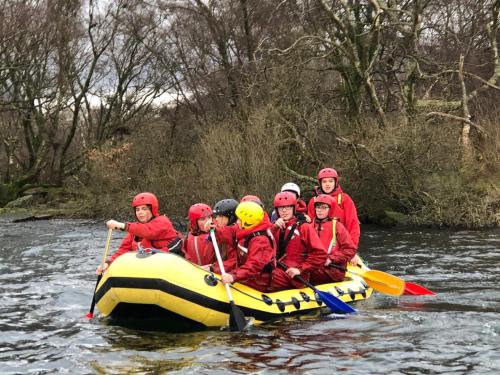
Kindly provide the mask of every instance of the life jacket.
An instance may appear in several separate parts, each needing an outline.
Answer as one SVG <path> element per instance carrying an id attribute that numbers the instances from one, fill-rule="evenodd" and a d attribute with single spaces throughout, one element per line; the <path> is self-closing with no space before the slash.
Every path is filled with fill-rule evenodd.
<path id="1" fill-rule="evenodd" d="M 314 228 L 318 234 L 318 235 L 321 239 L 321 234 L 320 232 L 322 231 L 323 225 L 328 225 L 329 220 L 330 221 L 332 222 L 332 237 L 328 246 L 327 251 L 328 256 L 334 248 L 336 244 L 337 240 L 336 235 L 338 218 L 333 217 L 335 218 L 325 218 L 325 219 L 321 221 L 317 221 L 317 217 L 312 224 L 314 225 Z"/>
<path id="2" fill-rule="evenodd" d="M 190 233 L 188 234 L 186 239 L 184 243 L 184 250 L 186 259 L 190 261 L 199 265 L 204 265 L 213 263 L 215 260 L 215 254 L 214 249 L 212 243 L 208 234 L 201 232 L 197 235 Z"/>
<path id="3" fill-rule="evenodd" d="M 303 221 L 297 221 L 292 225 L 287 228 L 289 230 L 288 234 L 285 239 L 285 230 L 280 230 L 280 234 L 278 242 L 277 257 L 278 260 L 284 257 L 285 256 L 287 247 L 291 239 L 294 235 L 299 235 L 300 237 L 300 231 L 299 233 L 298 228 L 305 222 Z"/>
<path id="4" fill-rule="evenodd" d="M 245 237 L 242 244 L 238 243 L 236 244 L 237 248 L 237 255 L 239 264 L 243 264 L 245 260 L 248 253 L 248 248 L 250 241 L 254 238 L 258 236 L 265 236 L 269 241 L 272 248 L 276 251 L 276 245 L 273 236 L 269 228 L 268 230 L 262 230 L 254 232 Z M 273 257 L 273 259 L 263 267 L 261 273 L 268 273 L 271 275 L 273 269 L 276 268 L 276 257 Z M 270 284 L 271 278 L 269 282 Z"/>
<path id="5" fill-rule="evenodd" d="M 336 234 L 337 218 L 333 218 L 332 221 L 332 239 L 327 250 L 327 254 L 329 255 L 332 249 L 335 247 L 336 243 Z"/>

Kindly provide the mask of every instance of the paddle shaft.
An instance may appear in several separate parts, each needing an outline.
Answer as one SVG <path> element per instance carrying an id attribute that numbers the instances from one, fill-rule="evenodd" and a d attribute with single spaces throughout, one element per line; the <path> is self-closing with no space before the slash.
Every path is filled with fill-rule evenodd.
<path id="1" fill-rule="evenodd" d="M 221 273 L 222 276 L 226 273 L 224 267 L 219 248 L 215 237 L 215 233 L 213 229 L 211 231 L 210 229 L 210 234 L 214 248 L 215 253 L 217 260 Z M 233 299 L 231 291 L 228 283 L 224 283 L 228 297 L 229 301 L 233 303 Z"/>
<path id="2" fill-rule="evenodd" d="M 340 270 L 345 272 L 349 271 L 344 267 L 342 267 L 342 266 L 335 263 L 330 263 L 327 267 L 339 269 Z"/>
<path id="3" fill-rule="evenodd" d="M 304 279 L 299 275 L 294 276 L 294 278 L 308 287 L 312 289 L 316 292 L 318 292 L 318 289 L 313 285 Z M 285 270 L 289 269 L 289 267 L 280 261 L 277 261 L 277 264 Z"/>
<path id="4" fill-rule="evenodd" d="M 312 289 L 322 302 L 323 302 L 329 307 L 332 312 L 343 314 L 356 313 L 356 309 L 346 303 L 339 298 L 330 293 L 321 291 L 316 288 L 310 283 L 298 275 L 294 278 L 301 282 L 308 287 Z M 278 265 L 285 270 L 290 268 L 283 263 L 277 260 Z"/>
<path id="5" fill-rule="evenodd" d="M 241 331 L 246 328 L 247 322 L 245 316 L 243 312 L 234 302 L 230 288 L 229 283 L 223 283 L 225 287 L 229 301 L 230 310 L 229 313 L 229 326 L 231 331 Z M 220 270 L 222 275 L 226 274 L 224 267 L 215 235 L 214 229 L 211 229 L 210 232 L 211 239 L 214 247 L 214 251 L 216 255 Z"/>
<path id="6" fill-rule="evenodd" d="M 92 318 L 96 302 L 95 297 L 95 293 L 97 289 L 98 285 L 102 278 L 102 273 L 105 271 L 103 271 L 98 275 L 96 285 L 94 291 L 92 300 L 90 308 L 87 317 Z M 110 245 L 112 234 L 113 229 L 110 228 L 108 231 L 108 234 L 106 242 L 105 249 L 103 257 L 101 264 L 101 269 L 103 268 L 106 260 Z"/>

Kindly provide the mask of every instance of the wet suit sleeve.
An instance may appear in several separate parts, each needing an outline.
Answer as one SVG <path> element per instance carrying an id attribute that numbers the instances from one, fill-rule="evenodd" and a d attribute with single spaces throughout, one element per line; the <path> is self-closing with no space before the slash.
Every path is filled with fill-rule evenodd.
<path id="1" fill-rule="evenodd" d="M 344 211 L 345 221 L 344 225 L 349 233 L 353 244 L 357 248 L 359 243 L 360 231 L 359 218 L 358 220 L 357 211 L 355 205 L 353 201 L 350 197 L 343 193 L 343 202 L 342 207 Z"/>
<path id="2" fill-rule="evenodd" d="M 259 236 L 250 240 L 248 247 L 248 253 L 247 258 L 244 264 L 230 272 L 234 279 L 234 281 L 240 281 L 244 282 L 245 279 L 259 277 L 265 266 L 272 261 L 274 254 L 274 250 L 271 246 L 269 239 L 265 236 Z"/>
<path id="3" fill-rule="evenodd" d="M 127 252 L 132 251 L 133 235 L 130 233 L 128 233 L 122 241 L 117 251 L 109 258 L 109 262 L 107 263 L 112 263 L 116 258 L 123 254 Z"/>
<path id="4" fill-rule="evenodd" d="M 135 223 L 137 222 L 126 223 L 126 231 L 141 238 L 145 238 L 149 240 L 167 239 L 171 237 L 172 240 L 178 236 L 171 222 L 165 217 L 159 216 L 147 223 Z"/>
<path id="5" fill-rule="evenodd" d="M 344 265 L 354 257 L 357 251 L 356 247 L 353 243 L 349 234 L 346 228 L 339 222 L 336 222 L 336 245 L 330 254 L 329 257 L 332 262 L 340 265 Z"/>

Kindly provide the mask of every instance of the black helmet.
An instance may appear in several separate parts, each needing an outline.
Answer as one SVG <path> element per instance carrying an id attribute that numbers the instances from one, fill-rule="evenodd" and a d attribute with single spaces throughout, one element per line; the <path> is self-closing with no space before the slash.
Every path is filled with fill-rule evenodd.
<path id="1" fill-rule="evenodd" d="M 214 206 L 213 213 L 214 216 L 219 215 L 227 216 L 229 218 L 229 222 L 228 225 L 231 225 L 235 223 L 237 218 L 236 219 L 235 210 L 239 203 L 236 200 L 232 199 L 223 199 L 215 204 Z"/>

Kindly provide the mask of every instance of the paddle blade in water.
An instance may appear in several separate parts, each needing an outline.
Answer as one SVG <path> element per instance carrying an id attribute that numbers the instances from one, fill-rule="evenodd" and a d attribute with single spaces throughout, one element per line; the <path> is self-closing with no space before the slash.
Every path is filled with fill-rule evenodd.
<path id="1" fill-rule="evenodd" d="M 351 313 L 355 313 L 356 311 L 353 307 L 349 305 L 337 297 L 329 293 L 321 291 L 317 289 L 309 282 L 297 274 L 294 278 L 313 290 L 325 304 L 329 307 L 332 312 L 343 314 Z M 278 266 L 285 270 L 289 268 L 287 265 L 279 261 L 277 261 Z"/>
<path id="2" fill-rule="evenodd" d="M 374 270 L 364 271 L 361 274 L 357 269 L 354 273 L 359 274 L 371 288 L 381 293 L 389 295 L 398 296 L 402 295 L 405 289 L 405 284 L 404 280 L 400 278 L 381 271 Z"/>
<path id="3" fill-rule="evenodd" d="M 230 330 L 233 331 L 241 331 L 245 328 L 246 324 L 247 323 L 244 315 L 240 308 L 237 307 L 234 303 L 234 301 L 230 301 L 230 315 L 229 322 Z"/>
<path id="4" fill-rule="evenodd" d="M 96 302 L 95 297 L 95 293 L 97 289 L 97 287 L 102 277 L 102 274 L 100 274 L 99 276 L 98 274 L 97 281 L 95 287 L 91 304 L 89 311 L 86 315 L 86 317 L 90 319 L 93 318 L 93 314 Z"/>
<path id="5" fill-rule="evenodd" d="M 327 292 L 323 292 L 318 290 L 315 290 L 321 300 L 328 306 L 333 313 L 346 314 L 352 313 L 356 313 L 356 309 L 351 306 L 338 298 Z"/>
<path id="6" fill-rule="evenodd" d="M 436 293 L 418 284 L 410 282 L 406 282 L 404 293 L 406 295 L 435 295 Z"/>

